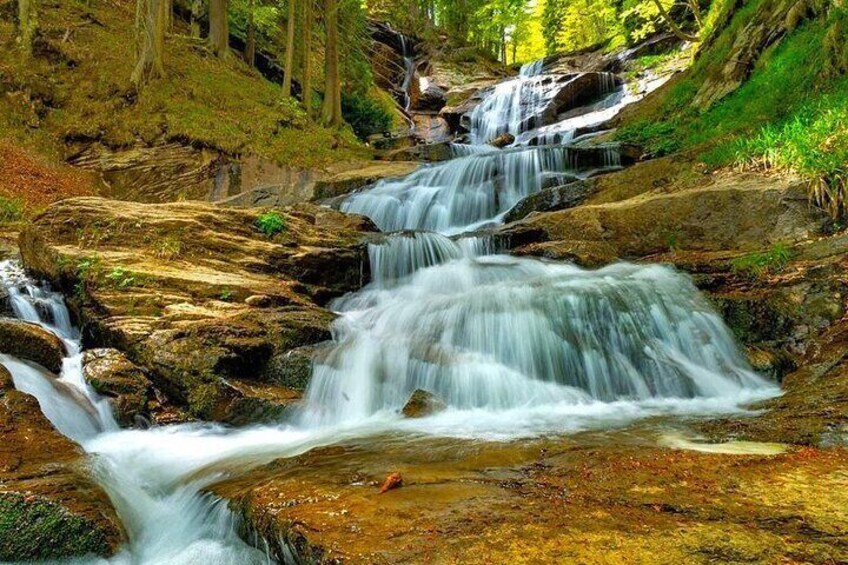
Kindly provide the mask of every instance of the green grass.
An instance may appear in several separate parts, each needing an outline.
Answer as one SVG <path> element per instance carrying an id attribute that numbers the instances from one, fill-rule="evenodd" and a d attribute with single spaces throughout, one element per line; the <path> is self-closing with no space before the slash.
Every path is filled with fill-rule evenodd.
<path id="1" fill-rule="evenodd" d="M 286 227 L 286 222 L 280 214 L 276 212 L 267 212 L 258 217 L 255 224 L 258 230 L 267 236 L 272 237 L 284 231 Z"/>
<path id="2" fill-rule="evenodd" d="M 758 277 L 781 272 L 792 258 L 792 252 L 789 247 L 781 243 L 777 243 L 766 251 L 751 253 L 736 258 L 731 261 L 732 270 L 737 273 Z"/>
<path id="3" fill-rule="evenodd" d="M 737 164 L 745 167 L 791 171 L 811 179 L 811 195 L 816 203 L 837 218 L 845 214 L 848 188 L 848 77 L 835 91 L 803 106 L 789 119 L 781 123 L 764 126 L 755 136 L 737 140 L 730 149 Z"/>
<path id="4" fill-rule="evenodd" d="M 23 202 L 19 199 L 0 196 L 0 224 L 5 224 L 18 222 L 23 220 L 25 216 L 25 208 Z"/>

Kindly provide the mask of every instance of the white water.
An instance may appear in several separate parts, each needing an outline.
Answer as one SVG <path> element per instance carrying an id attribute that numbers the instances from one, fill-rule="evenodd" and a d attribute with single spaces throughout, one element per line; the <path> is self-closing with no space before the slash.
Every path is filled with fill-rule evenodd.
<path id="1" fill-rule="evenodd" d="M 208 424 L 119 431 L 104 402 L 84 383 L 79 358 L 79 339 L 60 296 L 29 282 L 13 263 L 0 265 L 2 282 L 10 289 L 18 317 L 39 322 L 64 338 L 70 352 L 58 384 L 43 370 L 7 357 L 0 358 L 13 374 L 16 385 L 37 397 L 45 414 L 61 432 L 78 441 L 91 456 L 95 477 L 109 494 L 127 530 L 129 545 L 110 563 L 129 564 L 265 563 L 269 557 L 239 539 L 233 517 L 222 502 L 202 493 L 203 486 L 278 457 L 290 457 L 317 447 L 389 431 L 498 440 L 623 425 L 636 419 L 658 414 L 707 415 L 740 411 L 740 404 L 778 394 L 777 387 L 751 372 L 722 323 L 685 276 L 663 266 L 614 265 L 594 272 L 567 265 L 495 255 L 488 240 L 469 238 L 454 241 L 445 237 L 491 222 L 525 196 L 578 169 L 562 146 L 497 150 L 467 147 L 456 160 L 421 170 L 400 181 L 387 181 L 349 199 L 343 209 L 369 214 L 383 230 L 430 230 L 395 234 L 370 247 L 372 283 L 361 291 L 339 299 L 333 306 L 342 314 L 334 327 L 334 346 L 317 364 L 302 413 L 294 423 L 235 430 Z M 420 388 L 438 394 L 449 406 L 444 412 L 418 420 L 404 420 L 398 413 L 412 392 Z M 512 92 L 519 96 L 541 70 L 540 66 L 526 70 L 526 84 Z M 515 116 L 506 112 L 497 128 L 511 127 Z"/>

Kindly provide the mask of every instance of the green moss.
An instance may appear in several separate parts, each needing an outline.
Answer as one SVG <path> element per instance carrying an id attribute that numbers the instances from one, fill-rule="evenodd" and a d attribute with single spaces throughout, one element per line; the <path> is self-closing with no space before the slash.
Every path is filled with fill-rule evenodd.
<path id="1" fill-rule="evenodd" d="M 57 559 L 64 559 L 94 554 L 104 556 L 110 554 L 110 547 L 104 532 L 86 519 L 70 512 L 62 506 L 41 497 L 16 493 L 0 493 L 0 560 L 12 562 Z"/>

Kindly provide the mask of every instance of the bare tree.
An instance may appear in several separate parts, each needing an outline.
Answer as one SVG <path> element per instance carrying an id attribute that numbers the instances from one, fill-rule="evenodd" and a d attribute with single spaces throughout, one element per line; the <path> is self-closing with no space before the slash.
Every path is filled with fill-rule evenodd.
<path id="1" fill-rule="evenodd" d="M 243 56 L 245 61 L 249 66 L 253 67 L 255 64 L 256 38 L 255 21 L 255 0 L 249 0 L 248 5 L 248 12 L 247 31 Z"/>
<path id="2" fill-rule="evenodd" d="M 311 54 L 313 22 L 313 0 L 303 0 L 301 14 L 301 58 L 302 68 L 301 79 L 302 99 L 308 120 L 312 120 L 312 77 Z"/>
<path id="3" fill-rule="evenodd" d="M 295 33 L 296 9 L 296 0 L 288 0 L 287 28 L 286 35 L 286 47 L 283 86 L 283 97 L 290 97 L 292 90 L 292 78 L 294 67 Z"/>
<path id="4" fill-rule="evenodd" d="M 159 78 L 165 76 L 164 65 L 164 49 L 165 29 L 167 25 L 167 8 L 169 4 L 167 0 L 137 0 L 136 9 L 136 26 L 137 62 L 131 76 L 131 81 L 137 88 L 152 79 Z"/>
<path id="5" fill-rule="evenodd" d="M 37 29 L 37 0 L 18 0 L 18 40 L 22 52 L 25 58 L 29 58 L 32 53 L 33 42 Z"/>
<path id="6" fill-rule="evenodd" d="M 326 36 L 325 57 L 325 78 L 324 99 L 322 117 L 324 125 L 331 127 L 340 127 L 343 123 L 341 108 L 341 86 L 339 62 L 339 40 L 338 7 L 337 0 L 324 0 Z"/>
<path id="7" fill-rule="evenodd" d="M 203 0 L 191 0 L 191 11 L 190 20 L 191 36 L 195 38 L 200 38 L 201 34 L 201 20 L 203 12 L 203 7 L 204 3 Z"/>
<path id="8" fill-rule="evenodd" d="M 210 0 L 209 7 L 209 42 L 210 48 L 215 55 L 223 58 L 228 56 L 229 52 L 229 34 L 228 11 L 228 0 Z"/>

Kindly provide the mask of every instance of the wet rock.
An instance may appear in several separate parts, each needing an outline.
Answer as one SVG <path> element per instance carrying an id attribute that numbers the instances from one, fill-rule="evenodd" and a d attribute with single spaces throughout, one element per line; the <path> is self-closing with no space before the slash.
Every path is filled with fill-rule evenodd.
<path id="1" fill-rule="evenodd" d="M 266 369 L 266 376 L 267 380 L 293 390 L 305 391 L 310 381 L 313 368 L 313 359 L 325 349 L 322 345 L 300 347 L 272 357 Z"/>
<path id="2" fill-rule="evenodd" d="M 0 287 L 0 317 L 15 317 L 15 313 L 12 307 L 10 295 L 8 291 L 5 287 Z"/>
<path id="3" fill-rule="evenodd" d="M 410 397 L 401 411 L 404 417 L 409 418 L 419 418 L 428 416 L 444 410 L 446 406 L 444 402 L 436 396 L 430 392 L 418 389 Z"/>
<path id="4" fill-rule="evenodd" d="M 119 520 L 105 492 L 86 475 L 83 455 L 77 446 L 56 431 L 42 413 L 36 399 L 12 388 L 8 372 L 4 368 L 0 375 L 0 497 L 0 560 L 7 562 L 62 560 L 94 555 L 110 557 L 126 539 Z"/>
<path id="5" fill-rule="evenodd" d="M 450 141 L 444 141 L 433 144 L 424 144 L 387 153 L 379 158 L 389 161 L 411 161 L 438 162 L 450 160 L 455 156 Z"/>
<path id="6" fill-rule="evenodd" d="M 374 162 L 355 170 L 343 172 L 321 181 L 316 182 L 313 200 L 322 200 L 336 197 L 354 192 L 385 178 L 392 178 L 404 176 L 413 172 L 419 167 L 419 163 L 412 161 L 396 161 L 394 162 Z"/>
<path id="7" fill-rule="evenodd" d="M 55 374 L 61 373 L 62 363 L 66 353 L 64 343 L 53 334 L 45 330 L 39 325 L 12 319 L 0 319 L 0 352 L 25 360 L 37 363 Z"/>
<path id="8" fill-rule="evenodd" d="M 510 145 L 515 142 L 515 136 L 508 133 L 506 133 L 493 139 L 489 141 L 489 145 L 498 148 L 503 148 Z"/>
<path id="9" fill-rule="evenodd" d="M 594 189 L 594 183 L 590 180 L 579 180 L 568 184 L 545 189 L 518 202 L 505 216 L 504 221 L 508 224 L 522 219 L 534 212 L 548 212 L 562 210 L 578 206 L 586 201 Z"/>
<path id="10" fill-rule="evenodd" d="M 438 112 L 447 104 L 447 91 L 436 84 L 428 80 L 427 85 L 420 93 L 413 107 L 413 111 Z"/>
<path id="11" fill-rule="evenodd" d="M 334 296 L 357 289 L 368 281 L 367 239 L 375 227 L 366 219 L 311 205 L 273 210 L 253 210 L 214 206 L 197 202 L 153 205 L 95 199 L 68 199 L 49 208 L 21 233 L 21 251 L 26 266 L 72 296 L 69 301 L 85 326 L 84 339 L 88 346 L 116 348 L 144 370 L 156 389 L 170 402 L 194 418 L 242 423 L 254 418 L 275 418 L 291 405 L 298 393 L 267 381 L 265 370 L 273 356 L 330 339 L 329 327 L 335 316 L 320 306 Z M 262 213 L 277 213 L 283 226 L 276 234 L 263 233 L 256 225 Z"/>
<path id="12" fill-rule="evenodd" d="M 102 348 L 85 351 L 83 358 L 83 374 L 85 379 L 97 393 L 108 398 L 114 414 L 119 423 L 124 427 L 132 427 L 140 418 L 149 418 L 148 404 L 152 394 L 152 384 L 142 369 L 133 363 L 122 353 L 115 349 Z"/>

